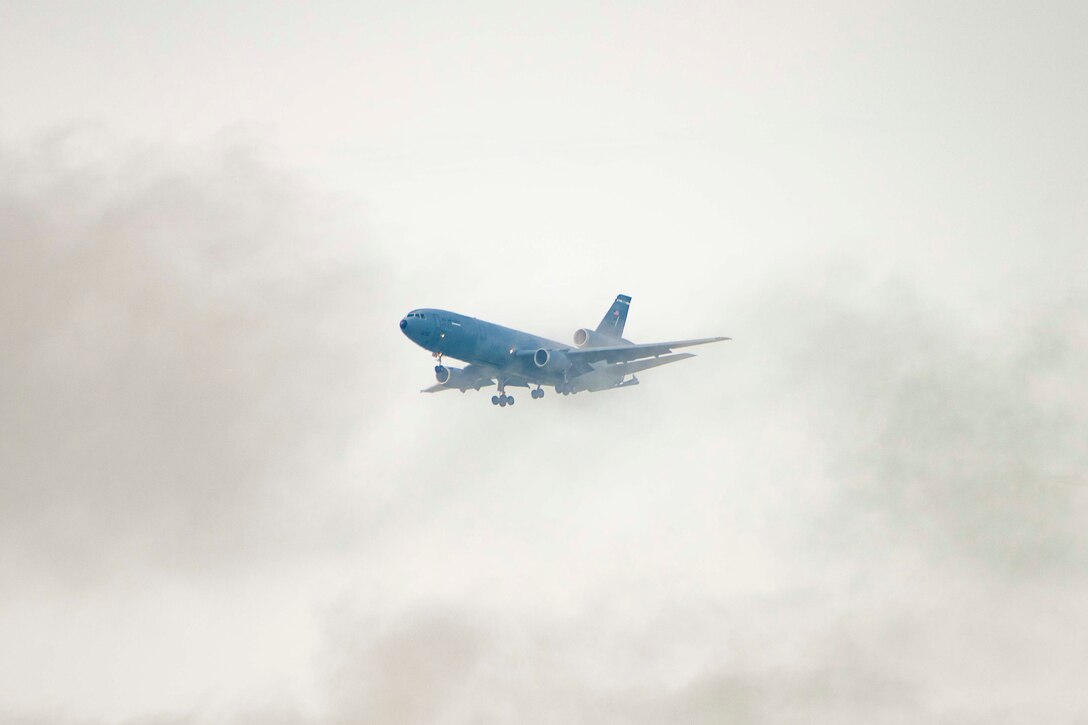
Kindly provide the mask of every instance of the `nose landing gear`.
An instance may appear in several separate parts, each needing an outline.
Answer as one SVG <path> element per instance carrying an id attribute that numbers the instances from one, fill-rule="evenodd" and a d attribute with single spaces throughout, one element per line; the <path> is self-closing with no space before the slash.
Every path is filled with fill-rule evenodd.
<path id="1" fill-rule="evenodd" d="M 531 397 L 534 399 L 544 398 L 544 390 L 538 386 L 539 387 L 531 391 Z"/>

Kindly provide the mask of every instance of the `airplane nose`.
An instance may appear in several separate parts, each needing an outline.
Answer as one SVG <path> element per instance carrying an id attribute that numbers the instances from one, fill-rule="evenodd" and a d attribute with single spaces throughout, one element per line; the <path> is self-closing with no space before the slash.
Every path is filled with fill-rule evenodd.
<path id="1" fill-rule="evenodd" d="M 399 326 L 402 331 L 406 329 L 408 324 L 406 319 L 402 319 L 399 324 Z"/>

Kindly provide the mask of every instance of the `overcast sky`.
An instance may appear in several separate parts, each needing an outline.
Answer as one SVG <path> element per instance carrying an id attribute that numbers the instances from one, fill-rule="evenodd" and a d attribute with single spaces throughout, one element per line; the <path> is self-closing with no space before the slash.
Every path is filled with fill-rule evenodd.
<path id="1" fill-rule="evenodd" d="M 25 723 L 801 723 L 1080 723 L 1088 711 L 1088 197 L 1088 11 L 1083 3 L 552 3 L 518 9 L 507 3 L 4 3 L 0 20 L 0 722 Z M 439 306 L 562 340 L 599 319 L 618 292 L 634 296 L 626 333 L 637 341 L 729 334 L 685 363 L 645 373 L 636 388 L 493 407 L 485 393 L 422 395 L 434 363 L 396 328 L 409 308 Z"/>

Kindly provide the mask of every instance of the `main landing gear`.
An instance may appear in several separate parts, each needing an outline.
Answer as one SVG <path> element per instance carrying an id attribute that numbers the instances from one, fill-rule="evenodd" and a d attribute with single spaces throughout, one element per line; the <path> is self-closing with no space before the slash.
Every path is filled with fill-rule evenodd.
<path id="1" fill-rule="evenodd" d="M 505 394 L 505 380 L 500 379 L 497 383 L 498 391 L 499 395 L 492 396 L 491 400 L 493 405 L 504 407 L 508 405 L 512 406 L 515 402 L 513 397 Z"/>
<path id="2" fill-rule="evenodd" d="M 500 386 L 498 395 L 492 396 L 491 400 L 492 404 L 502 407 L 513 406 L 515 401 L 513 397 L 505 394 L 504 390 L 504 386 Z M 529 392 L 533 399 L 539 399 L 544 397 L 544 390 L 539 386 Z"/>

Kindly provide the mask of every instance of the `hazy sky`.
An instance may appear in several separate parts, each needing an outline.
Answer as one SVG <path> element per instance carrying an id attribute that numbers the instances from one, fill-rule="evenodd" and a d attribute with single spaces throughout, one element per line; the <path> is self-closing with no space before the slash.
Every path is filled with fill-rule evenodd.
<path id="1" fill-rule="evenodd" d="M 518 9 L 507 3 L 6 3 L 0 4 L 0 722 L 145 723 L 1080 723 L 1088 717 L 1088 278 L 1088 7 L 1081 3 L 555 3 Z M 618 292 L 634 296 L 627 336 L 640 341 L 723 334 L 736 338 L 677 366 L 645 373 L 638 388 L 492 407 L 484 393 L 422 395 L 434 363 L 395 326 L 411 307 L 440 306 L 561 339 L 598 320 Z"/>

